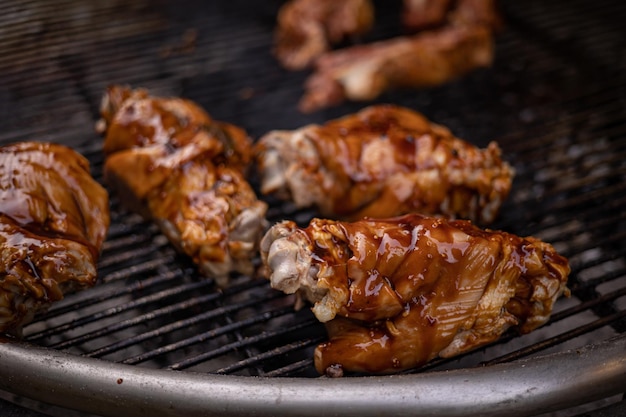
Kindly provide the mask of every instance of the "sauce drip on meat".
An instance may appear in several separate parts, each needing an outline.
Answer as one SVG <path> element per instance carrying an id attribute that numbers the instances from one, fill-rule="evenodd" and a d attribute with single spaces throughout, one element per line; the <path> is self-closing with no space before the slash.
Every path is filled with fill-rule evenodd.
<path id="1" fill-rule="evenodd" d="M 273 287 L 291 292 L 298 291 L 313 303 L 313 313 L 327 325 L 330 340 L 318 346 L 315 355 L 315 366 L 321 374 L 327 369 L 379 373 L 392 372 L 422 365 L 437 356 L 451 356 L 496 340 L 510 326 L 525 334 L 547 321 L 554 302 L 564 291 L 569 269 L 568 262 L 549 245 L 531 237 L 523 238 L 503 232 L 481 230 L 467 221 L 452 221 L 413 214 L 390 219 L 366 219 L 350 223 L 315 219 L 305 229 L 299 229 L 291 222 L 280 223 L 270 230 L 262 243 L 262 257 L 274 270 L 269 273 Z M 295 258 L 283 252 L 296 249 L 294 269 L 277 263 L 276 258 L 288 262 Z"/>
<path id="2" fill-rule="evenodd" d="M 88 161 L 69 148 L 63 146 L 33 142 L 6 146 L 0 149 L 0 210 L 3 215 L 11 218 L 16 225 L 27 230 L 37 236 L 41 237 L 70 239 L 88 247 L 94 259 L 97 259 L 108 223 L 108 208 L 102 204 L 106 199 L 101 188 L 89 177 L 89 166 Z M 86 219 L 84 211 L 89 208 L 96 209 L 90 219 Z M 93 205 L 88 202 L 92 196 L 95 200 Z M 48 240 L 44 238 L 40 244 L 45 245 Z"/>
<path id="3" fill-rule="evenodd" d="M 442 215 L 452 218 L 466 218 L 486 225 L 494 220 L 501 204 L 508 195 L 514 173 L 513 169 L 501 159 L 500 150 L 494 141 L 485 149 L 480 149 L 456 137 L 445 127 L 430 122 L 422 115 L 409 109 L 390 105 L 378 105 L 366 108 L 354 114 L 330 121 L 323 125 L 311 125 L 292 131 L 274 131 L 263 136 L 255 147 L 262 177 L 262 193 L 276 193 L 279 197 L 292 199 L 298 207 L 317 206 L 323 216 L 344 219 L 360 219 L 366 217 L 385 218 L 414 212 Z"/>
<path id="4" fill-rule="evenodd" d="M 109 224 L 108 193 L 89 175 L 89 165 L 86 159 L 71 149 L 58 144 L 31 142 L 24 142 L 0 147 L 0 331 L 20 334 L 22 326 L 30 321 L 36 313 L 46 309 L 50 303 L 62 299 L 65 293 L 93 286 L 96 280 L 96 265 Z"/>
<path id="5" fill-rule="evenodd" d="M 251 159 L 251 140 L 243 129 L 228 123 L 215 121 L 198 105 L 188 100 L 174 97 L 155 97 L 140 89 L 134 90 L 121 86 L 111 86 L 104 96 L 101 105 L 102 119 L 98 127 L 105 136 L 104 151 L 107 156 L 104 168 L 105 180 L 120 196 L 125 206 L 156 222 L 162 231 L 177 249 L 191 257 L 203 274 L 214 277 L 218 285 L 225 286 L 232 271 L 249 274 L 253 272 L 252 258 L 266 222 L 264 216 L 268 205 L 257 199 L 252 188 L 243 175 Z"/>

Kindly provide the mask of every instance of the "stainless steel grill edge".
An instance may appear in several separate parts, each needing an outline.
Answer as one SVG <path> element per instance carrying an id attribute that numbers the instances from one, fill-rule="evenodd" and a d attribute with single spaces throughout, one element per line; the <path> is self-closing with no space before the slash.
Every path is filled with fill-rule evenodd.
<path id="1" fill-rule="evenodd" d="M 620 336 L 593 346 L 509 363 L 474 369 L 463 369 L 411 375 L 330 379 L 278 378 L 213 375 L 146 369 L 73 356 L 54 350 L 16 343 L 0 344 L 0 371 L 3 376 L 0 387 L 50 403 L 106 416 L 239 416 L 244 415 L 267 416 L 317 416 L 321 413 L 330 416 L 377 416 L 383 413 L 388 416 L 464 416 L 468 415 L 499 416 L 505 413 L 511 416 L 531 415 L 581 404 L 621 392 L 626 382 L 626 336 Z"/>

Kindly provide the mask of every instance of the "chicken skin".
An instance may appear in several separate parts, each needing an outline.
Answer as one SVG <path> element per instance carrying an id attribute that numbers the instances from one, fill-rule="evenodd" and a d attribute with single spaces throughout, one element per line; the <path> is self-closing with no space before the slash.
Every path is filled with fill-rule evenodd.
<path id="1" fill-rule="evenodd" d="M 385 91 L 406 88 L 418 89 L 434 87 L 453 81 L 474 70 L 491 66 L 494 55 L 494 43 L 493 34 L 502 28 L 503 24 L 494 0 L 405 0 L 402 17 L 403 24 L 413 35 L 397 37 L 369 44 L 359 45 L 321 54 L 315 62 L 315 71 L 305 82 L 305 92 L 299 103 L 300 111 L 308 113 L 346 101 L 366 101 L 375 99 Z"/>
<path id="2" fill-rule="evenodd" d="M 450 24 L 463 25 L 484 25 L 494 30 L 501 30 L 503 23 L 495 0 L 404 0 L 402 19 L 404 27 L 412 31 L 417 31 L 435 28 Z"/>
<path id="3" fill-rule="evenodd" d="M 411 36 L 404 36 L 329 52 L 319 57 L 315 64 L 315 72 L 305 81 L 305 92 L 299 103 L 299 109 L 303 112 L 308 113 L 339 104 L 344 101 L 364 101 L 373 100 L 387 90 L 403 88 L 425 88 L 438 86 L 452 81 L 478 68 L 488 67 L 492 64 L 494 53 L 494 45 L 491 31 L 483 26 L 448 26 L 435 30 L 422 32 Z"/>
<path id="4" fill-rule="evenodd" d="M 330 121 L 323 126 L 311 125 L 292 131 L 273 131 L 263 136 L 256 145 L 258 164 L 262 179 L 261 192 L 274 193 L 280 197 L 293 200 L 298 207 L 316 206 L 324 217 L 354 219 L 366 217 L 390 217 L 411 212 L 417 212 L 469 219 L 484 225 L 494 220 L 501 204 L 509 193 L 514 172 L 506 162 L 502 161 L 497 144 L 493 142 L 485 149 L 480 149 L 455 137 L 445 127 L 432 123 L 420 114 L 409 109 L 390 105 L 380 105 L 366 108 L 355 114 Z"/>
<path id="5" fill-rule="evenodd" d="M 54 302 L 62 299 L 66 293 L 92 287 L 96 281 L 96 266 L 109 224 L 109 204 L 108 195 L 104 188 L 91 177 L 89 163 L 83 156 L 62 145 L 36 142 L 24 142 L 0 147 L 0 331 L 20 335 L 22 327 L 33 319 L 35 314 L 45 310 Z"/>
<path id="6" fill-rule="evenodd" d="M 259 241 L 266 227 L 265 214 L 268 206 L 258 199 L 249 183 L 245 180 L 244 173 L 251 159 L 251 141 L 243 130 L 233 125 L 215 121 L 201 108 L 187 99 L 150 97 L 144 90 L 132 90 L 122 87 L 112 87 L 103 98 L 100 130 L 105 133 L 104 150 L 107 155 L 105 163 L 105 177 L 108 184 L 119 193 L 124 204 L 148 218 L 154 220 L 176 248 L 191 257 L 203 274 L 214 278 L 219 286 L 226 286 L 230 272 L 249 274 L 253 271 L 252 259 L 256 254 Z"/>
<path id="7" fill-rule="evenodd" d="M 278 23 L 275 33 L 275 44 L 274 53 L 284 67 L 291 70 L 301 70 L 311 65 L 316 58 L 344 39 L 360 35 L 368 31 L 372 27 L 374 16 L 373 7 L 370 0 L 291 0 L 282 6 L 278 15 Z"/>
<path id="8" fill-rule="evenodd" d="M 550 316 L 555 300 L 567 290 L 568 262 L 550 245 L 532 237 L 523 238 L 504 232 L 482 230 L 464 220 L 452 221 L 413 214 L 389 219 L 367 219 L 349 223 L 314 218 L 306 228 L 299 228 L 294 222 L 284 221 L 271 227 L 261 242 L 261 254 L 273 288 L 289 293 L 298 293 L 301 298 L 313 303 L 312 311 L 320 321 L 326 323 L 329 339 L 315 350 L 315 367 L 321 373 L 353 372 L 390 373 L 420 366 L 436 357 L 451 357 L 495 341 L 510 327 L 524 334 L 544 324 Z"/>
<path id="9" fill-rule="evenodd" d="M 442 25 L 446 22 L 448 13 L 453 4 L 453 0 L 404 0 L 403 5 L 402 20 L 404 27 L 413 31 L 428 29 Z"/>

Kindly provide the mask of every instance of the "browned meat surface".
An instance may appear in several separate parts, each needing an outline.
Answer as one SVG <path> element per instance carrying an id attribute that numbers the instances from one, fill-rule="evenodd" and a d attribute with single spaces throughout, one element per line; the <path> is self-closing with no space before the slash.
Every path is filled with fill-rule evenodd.
<path id="1" fill-rule="evenodd" d="M 402 217 L 378 220 L 363 220 L 352 223 L 313 219 L 307 228 L 298 228 L 292 221 L 284 221 L 271 227 L 261 242 L 261 253 L 272 287 L 287 293 L 296 293 L 312 303 L 315 316 L 327 325 L 330 340 L 319 345 L 315 352 L 315 366 L 319 373 L 349 371 L 376 373 L 389 373 L 419 366 L 436 357 L 450 357 L 495 341 L 511 326 L 524 334 L 547 322 L 557 298 L 565 292 L 569 268 L 567 260 L 555 252 L 552 246 L 531 237 L 523 238 L 503 232 L 481 230 L 464 220 L 450 221 L 413 214 Z"/>
<path id="2" fill-rule="evenodd" d="M 512 168 L 501 160 L 499 147 L 493 142 L 485 149 L 480 149 L 455 137 L 444 127 L 430 122 L 419 113 L 398 106 L 380 105 L 366 108 L 355 114 L 331 121 L 322 126 L 310 125 L 294 131 L 273 131 L 263 136 L 256 146 L 259 170 L 262 176 L 261 190 L 265 193 L 275 193 L 280 197 L 293 200 L 298 207 L 317 206 L 323 216 L 335 218 L 389 217 L 410 212 L 418 212 L 470 219 L 483 224 L 493 221 L 502 202 L 510 191 L 513 174 Z"/>
<path id="3" fill-rule="evenodd" d="M 373 7 L 370 0 L 291 0 L 282 6 L 278 15 L 278 24 L 275 34 L 275 44 L 274 53 L 284 67 L 293 70 L 299 70 L 307 67 L 320 55 L 342 40 L 362 34 L 369 30 L 374 22 Z"/>
<path id="4" fill-rule="evenodd" d="M 413 31 L 436 28 L 447 24 L 466 25 L 484 25 L 495 30 L 500 29 L 502 25 L 502 20 L 497 8 L 497 0 L 404 0 L 402 20 L 405 27 Z"/>
<path id="5" fill-rule="evenodd" d="M 503 20 L 498 8 L 498 0 L 457 0 L 454 7 L 449 13 L 448 19 L 452 25 L 481 25 L 490 29 L 495 32 L 499 31 L 503 28 L 504 24 Z"/>
<path id="6" fill-rule="evenodd" d="M 403 12 L 402 17 L 403 25 L 407 28 L 414 31 L 427 29 L 442 25 L 446 22 L 450 8 L 454 4 L 453 0 L 403 0 Z"/>
<path id="7" fill-rule="evenodd" d="M 48 308 L 51 303 L 62 299 L 65 293 L 91 287 L 96 283 L 96 265 L 109 225 L 108 193 L 90 176 L 88 161 L 76 152 L 64 146 L 48 143 L 26 142 L 0 147 L 0 332 L 21 333 L 22 326 L 30 322 L 35 314 Z"/>
<path id="8" fill-rule="evenodd" d="M 184 149 L 187 145 L 200 146 L 214 157 L 214 163 L 224 163 L 243 170 L 251 162 L 251 141 L 244 130 L 231 124 L 213 120 L 201 107 L 189 100 L 173 97 L 151 97 L 146 90 L 140 89 L 133 90 L 123 86 L 113 86 L 108 89 L 101 102 L 101 119 L 96 126 L 99 133 L 105 133 L 104 151 L 107 155 L 124 150 L 149 147 L 153 145 L 164 145 L 173 149 Z"/>
<path id="9" fill-rule="evenodd" d="M 361 45 L 326 53 L 317 60 L 315 72 L 306 80 L 305 93 L 298 106 L 304 112 L 312 112 L 322 108 L 338 104 L 345 100 L 358 101 L 373 100 L 386 90 L 401 88 L 423 88 L 437 86 L 451 81 L 475 69 L 490 66 L 493 59 L 493 40 L 490 30 L 482 26 L 450 26 L 441 29 L 423 32 L 417 35 L 395 38 L 365 45 Z"/>
<path id="10" fill-rule="evenodd" d="M 305 93 L 298 105 L 303 112 L 311 112 L 341 103 L 345 100 L 358 101 L 373 100 L 386 90 L 404 88 L 425 88 L 437 86 L 454 80 L 473 70 L 492 65 L 494 51 L 493 32 L 502 28 L 502 21 L 496 6 L 496 0 L 405 0 L 402 18 L 405 26 L 413 31 L 423 31 L 415 35 L 395 38 L 366 45 L 360 45 L 322 54 L 315 62 L 315 71 L 305 82 Z"/>
<path id="11" fill-rule="evenodd" d="M 215 121 L 193 102 L 176 98 L 155 98 L 140 90 L 131 91 L 120 87 L 112 87 L 103 98 L 101 130 L 106 133 L 104 149 L 108 156 L 105 162 L 105 179 L 119 193 L 124 204 L 156 222 L 163 232 L 178 249 L 192 258 L 199 266 L 202 273 L 215 278 L 219 286 L 226 286 L 230 272 L 252 273 L 252 260 L 255 255 L 258 242 L 266 226 L 265 213 L 268 206 L 259 200 L 244 177 L 244 171 L 251 159 L 251 142 L 243 130 L 230 124 Z"/>

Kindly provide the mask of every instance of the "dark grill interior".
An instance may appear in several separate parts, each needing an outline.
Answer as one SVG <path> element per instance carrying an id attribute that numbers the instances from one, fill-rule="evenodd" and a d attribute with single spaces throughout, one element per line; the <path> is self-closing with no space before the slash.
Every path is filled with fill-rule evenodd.
<path id="1" fill-rule="evenodd" d="M 523 338 L 509 333 L 494 345 L 452 360 L 436 360 L 417 372 L 491 364 L 587 345 L 626 332 L 626 55 L 624 51 L 626 5 L 620 1 L 532 1 L 502 1 L 507 27 L 498 37 L 495 65 L 449 85 L 424 91 L 397 91 L 386 94 L 376 102 L 393 102 L 415 109 L 480 147 L 495 139 L 517 172 L 512 193 L 494 227 L 521 235 L 534 235 L 553 244 L 571 263 L 571 298 L 559 300 L 549 324 Z M 0 143 L 34 140 L 67 143 L 89 158 L 95 178 L 102 180 L 102 141 L 94 131 L 100 97 L 108 84 L 119 83 L 149 88 L 154 94 L 185 96 L 200 103 L 214 118 L 244 126 L 254 139 L 272 129 L 289 129 L 334 118 L 362 108 L 367 103 L 351 103 L 309 115 L 300 114 L 295 107 L 307 72 L 290 73 L 280 68 L 269 53 L 275 14 L 281 2 L 121 1 L 8 1 L 0 6 Z M 199 277 L 190 261 L 178 255 L 154 225 L 120 209 L 118 200 L 112 195 L 112 224 L 99 267 L 100 281 L 94 289 L 67 297 L 25 329 L 26 341 L 76 354 L 145 367 L 245 375 L 313 377 L 312 350 L 326 336 L 323 328 L 308 310 L 293 312 L 291 298 L 272 290 L 264 280 L 236 275 L 230 288 L 219 293 L 212 280 Z M 377 1 L 378 19 L 375 30 L 363 40 L 368 41 L 402 34 L 397 24 L 400 2 Z M 269 198 L 271 222 L 290 217 L 304 224 L 316 212 L 299 210 Z"/>

